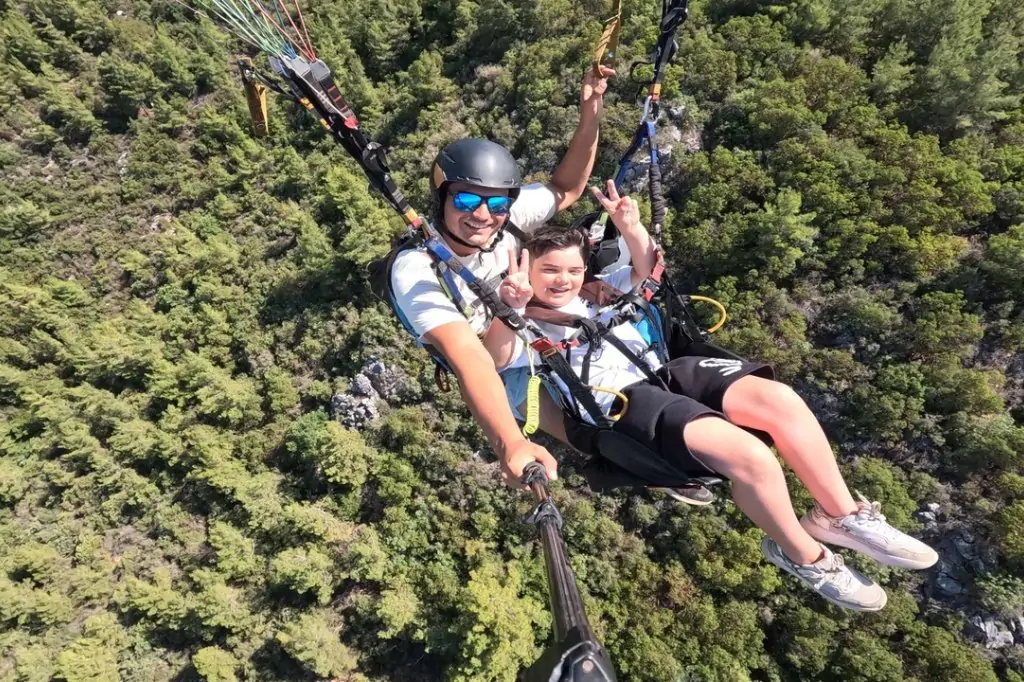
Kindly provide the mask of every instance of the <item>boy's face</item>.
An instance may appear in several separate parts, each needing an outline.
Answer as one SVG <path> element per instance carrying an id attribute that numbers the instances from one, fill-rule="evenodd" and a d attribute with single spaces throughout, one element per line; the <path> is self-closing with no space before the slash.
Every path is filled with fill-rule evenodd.
<path id="1" fill-rule="evenodd" d="M 542 302 L 553 307 L 561 307 L 572 301 L 578 294 L 584 282 L 585 266 L 581 252 L 577 246 L 559 249 L 553 249 L 540 256 L 533 258 L 530 269 L 530 283 L 534 290 L 534 296 Z"/>

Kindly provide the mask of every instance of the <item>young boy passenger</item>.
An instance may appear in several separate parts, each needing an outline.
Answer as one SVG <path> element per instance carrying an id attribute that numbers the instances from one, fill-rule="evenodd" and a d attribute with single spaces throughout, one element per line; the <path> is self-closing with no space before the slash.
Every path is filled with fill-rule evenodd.
<path id="1" fill-rule="evenodd" d="M 664 384 L 654 382 L 612 345 L 604 342 L 590 357 L 586 383 L 619 391 L 628 399 L 624 415 L 612 427 L 646 446 L 676 468 L 692 476 L 718 475 L 730 479 L 734 502 L 766 535 L 760 546 L 766 558 L 833 603 L 853 610 L 876 611 L 884 607 L 888 598 L 880 586 L 848 566 L 822 543 L 850 548 L 887 565 L 915 569 L 929 568 L 939 558 L 933 549 L 886 523 L 879 503 L 853 498 L 843 479 L 825 434 L 805 403 L 790 387 L 772 380 L 773 372 L 767 365 L 722 358 L 684 357 L 662 364 L 632 323 L 624 323 L 610 330 L 636 355 L 644 358 Z M 530 235 L 520 261 L 511 256 L 509 271 L 498 292 L 511 307 L 522 311 L 528 302 L 575 316 L 595 316 L 597 309 L 579 297 L 586 270 L 586 239 L 579 230 L 543 227 Z M 605 284 L 626 293 L 649 276 L 656 262 L 656 245 L 641 224 L 636 200 L 619 196 L 611 180 L 606 195 L 594 188 L 595 195 L 615 224 L 629 248 L 633 264 L 602 277 Z M 500 371 L 528 364 L 525 343 L 504 325 L 493 325 L 483 341 Z M 751 431 L 767 432 L 782 458 L 815 498 L 814 508 L 798 520 L 792 505 L 782 469 L 771 449 Z M 568 339 L 577 329 L 534 321 L 551 339 Z M 617 398 L 604 390 L 593 393 L 604 414 L 610 413 Z M 575 373 L 580 376 L 586 348 L 577 348 L 568 357 Z M 556 380 L 565 401 L 573 401 L 565 384 Z"/>

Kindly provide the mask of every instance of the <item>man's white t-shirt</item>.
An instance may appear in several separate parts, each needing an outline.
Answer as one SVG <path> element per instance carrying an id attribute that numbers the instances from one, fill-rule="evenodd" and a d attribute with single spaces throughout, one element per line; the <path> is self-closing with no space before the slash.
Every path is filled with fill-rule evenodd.
<path id="1" fill-rule="evenodd" d="M 588 384 L 618 390 L 648 377 L 626 357 L 609 343 L 602 343 L 590 356 Z M 609 332 L 623 341 L 626 347 L 636 355 L 644 358 L 653 370 L 659 368 L 662 363 L 633 324 L 626 322 L 615 327 Z M 628 292 L 632 287 L 632 268 L 627 265 L 600 277 L 607 284 L 621 292 Z M 577 316 L 597 319 L 598 307 L 577 296 L 574 300 L 555 310 Z M 577 332 L 576 328 L 544 323 L 534 320 L 535 324 L 551 339 L 556 341 L 568 338 Z M 588 348 L 586 344 L 570 349 L 570 363 L 574 373 L 581 377 L 583 360 Z M 601 391 L 593 391 L 595 398 L 604 414 L 608 414 L 615 398 L 613 394 Z M 507 369 L 528 366 L 527 350 L 522 344 Z M 561 379 L 554 375 L 554 380 L 570 405 L 572 401 L 569 389 Z M 581 416 L 589 423 L 594 423 L 584 409 Z M 607 317 L 598 321 L 607 323 Z M 535 357 L 534 362 L 539 363 L 540 359 Z"/>
<path id="2" fill-rule="evenodd" d="M 467 320 L 476 334 L 481 335 L 487 330 L 490 314 L 462 279 L 457 274 L 454 278 L 465 303 L 473 310 L 467 318 L 452 301 L 441 286 L 430 255 L 422 248 L 405 250 L 396 257 L 391 274 L 391 282 L 396 304 L 420 340 L 430 331 L 449 322 Z M 557 209 L 557 197 L 545 184 L 535 183 L 524 186 L 510 210 L 509 221 L 527 233 L 537 229 L 553 217 Z M 521 246 L 512 234 L 505 232 L 500 242 L 490 252 L 479 252 L 466 256 L 455 257 L 475 275 L 497 289 L 508 266 L 508 249 Z"/>

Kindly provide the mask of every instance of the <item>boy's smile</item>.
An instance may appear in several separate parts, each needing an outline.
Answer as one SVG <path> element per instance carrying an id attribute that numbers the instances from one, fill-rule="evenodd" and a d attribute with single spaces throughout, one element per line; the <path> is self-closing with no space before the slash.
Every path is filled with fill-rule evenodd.
<path id="1" fill-rule="evenodd" d="M 534 296 L 544 304 L 554 307 L 560 307 L 568 304 L 577 296 L 584 282 L 585 266 L 582 255 L 578 246 L 558 249 L 553 249 L 533 259 L 530 270 L 530 282 L 534 290 Z"/>

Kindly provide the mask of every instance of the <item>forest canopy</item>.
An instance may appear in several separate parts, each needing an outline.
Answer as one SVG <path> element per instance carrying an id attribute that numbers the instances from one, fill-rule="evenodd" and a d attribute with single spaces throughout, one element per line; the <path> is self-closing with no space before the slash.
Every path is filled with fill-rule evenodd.
<path id="1" fill-rule="evenodd" d="M 551 638 L 544 569 L 523 493 L 502 487 L 481 435 L 457 394 L 437 391 L 430 361 L 368 289 L 366 264 L 386 252 L 403 223 L 368 187 L 360 169 L 302 108 L 271 97 L 269 136 L 255 137 L 236 65 L 251 50 L 173 0 L 0 0 L 0 681 L 329 680 L 512 681 Z M 682 289 L 722 300 L 730 315 L 716 342 L 744 356 L 768 362 L 803 396 L 827 429 L 851 487 L 883 502 L 889 519 L 940 549 L 941 562 L 927 574 L 912 574 L 851 557 L 851 563 L 886 587 L 890 605 L 874 616 L 839 612 L 766 564 L 757 548 L 761 535 L 721 493 L 714 507 L 695 512 L 649 490 L 596 495 L 582 481 L 579 455 L 564 451 L 555 497 L 564 515 L 567 546 L 592 623 L 625 681 L 823 680 L 949 682 L 1024 681 L 1024 4 L 1013 0 L 693 1 L 665 82 L 659 141 L 669 212 L 663 231 L 671 276 Z M 428 166 L 441 146 L 464 136 L 488 137 L 512 148 L 527 178 L 545 180 L 565 150 L 577 119 L 578 86 L 611 5 L 607 0 L 301 0 L 308 29 L 366 130 L 387 148 L 396 181 L 420 210 L 426 209 Z M 661 3 L 624 0 L 621 44 L 604 114 L 595 182 L 612 175 L 640 115 L 641 86 L 625 76 L 654 46 Z M 353 419 L 343 406 L 368 393 L 379 396 L 375 420 Z M 560 221 L 591 210 L 584 201 Z"/>

